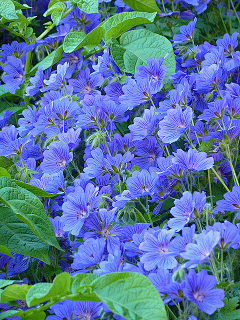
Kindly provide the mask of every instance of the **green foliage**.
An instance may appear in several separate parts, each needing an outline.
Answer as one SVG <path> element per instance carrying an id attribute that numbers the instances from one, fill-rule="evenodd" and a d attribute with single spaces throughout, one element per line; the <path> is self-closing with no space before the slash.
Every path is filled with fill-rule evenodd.
<path id="1" fill-rule="evenodd" d="M 11 178 L 11 176 L 5 168 L 1 168 L 0 166 L 0 177 L 3 176 L 10 178 Z"/>
<path id="2" fill-rule="evenodd" d="M 240 309 L 238 309 L 239 299 L 238 297 L 233 297 L 235 298 L 229 299 L 225 298 L 223 301 L 225 305 L 224 306 L 224 307 L 220 309 L 218 313 L 214 314 L 211 318 L 213 320 L 236 320 L 240 319 Z"/>
<path id="3" fill-rule="evenodd" d="M 89 33 L 86 36 L 86 34 L 82 32 L 71 32 L 66 36 L 63 44 L 63 48 L 64 52 L 69 53 L 70 53 L 76 50 L 85 46 L 98 45 L 101 41 L 104 35 L 104 30 L 102 27 L 98 27 L 94 29 Z"/>
<path id="4" fill-rule="evenodd" d="M 18 19 L 18 17 L 15 11 L 15 7 L 13 2 L 10 0 L 1 0 L 0 3 L 0 15 L 6 19 L 11 20 Z"/>
<path id="5" fill-rule="evenodd" d="M 36 258 L 48 264 L 50 263 L 49 250 L 49 245 L 37 237 L 33 232 L 26 224 L 16 217 L 14 213 L 8 208 L 0 206 L 0 242 L 1 244 L 0 248 L 0 252 L 6 254 L 12 252 L 25 255 Z"/>
<path id="6" fill-rule="evenodd" d="M 215 140 L 215 138 L 211 138 L 211 139 L 206 142 L 206 144 L 203 140 L 200 144 L 199 148 L 199 152 L 204 152 L 208 154 L 209 154 L 209 151 L 214 144 Z"/>
<path id="7" fill-rule="evenodd" d="M 84 12 L 88 14 L 97 13 L 98 13 L 98 0 L 72 0 L 72 3 L 76 3 L 79 9 Z"/>
<path id="8" fill-rule="evenodd" d="M 64 41 L 63 48 L 64 52 L 70 53 L 85 46 L 94 46 L 99 44 L 104 36 L 106 41 L 112 38 L 116 38 L 126 31 L 137 25 L 145 23 L 149 23 L 153 22 L 156 15 L 156 13 L 129 12 L 123 12 L 125 13 L 120 13 L 109 18 L 103 22 L 96 28 L 86 35 L 85 33 L 81 32 L 71 32 L 66 36 Z"/>
<path id="9" fill-rule="evenodd" d="M 1 101 L 0 104 L 0 116 L 2 116 L 4 111 L 10 110 L 9 111 L 13 112 L 13 114 L 15 113 L 22 112 L 20 111 L 24 110 L 24 106 L 15 104 L 15 103 L 3 101 Z M 3 93 L 3 95 L 7 92 L 9 92 L 7 91 L 9 90 L 5 91 L 5 93 Z M 4 92 L 4 90 L 2 91 Z M 0 94 L 1 96 L 1 92 Z"/>
<path id="10" fill-rule="evenodd" d="M 157 5 L 156 1 L 154 0 L 124 0 L 122 1 L 134 10 L 136 11 L 149 12 L 161 12 Z"/>
<path id="11" fill-rule="evenodd" d="M 35 186 L 25 183 L 21 181 L 15 180 L 13 180 L 16 184 L 22 188 L 23 188 L 29 191 L 35 195 L 39 197 L 55 197 L 62 193 L 63 192 L 57 193 L 48 193 L 45 191 Z M 0 170 L 0 174 L 1 176 L 1 172 Z M 1 171 L 1 167 L 0 169 Z"/>
<path id="12" fill-rule="evenodd" d="M 8 208 L 12 210 L 20 220 L 27 224 L 32 231 L 43 241 L 61 250 L 56 239 L 51 223 L 46 215 L 45 210 L 40 200 L 33 194 L 29 191 L 18 186 L 15 182 L 10 179 L 6 177 L 0 177 L 0 201 L 4 203 Z"/>
<path id="13" fill-rule="evenodd" d="M 1 292 L 1 302 L 13 302 L 15 292 L 16 299 L 26 300 L 28 306 L 41 305 L 38 308 L 25 311 L 18 311 L 13 315 L 19 316 L 23 319 L 45 319 L 45 314 L 43 311 L 47 309 L 52 305 L 60 301 L 66 300 L 87 301 L 101 301 L 105 303 L 111 311 L 129 320 L 143 319 L 160 320 L 167 320 L 167 316 L 164 305 L 157 290 L 148 279 L 148 278 L 141 274 L 128 272 L 126 273 L 112 273 L 101 276 L 90 274 L 78 274 L 71 278 L 68 273 L 63 273 L 57 276 L 52 283 L 38 283 L 32 286 L 14 284 L 7 287 Z M 47 301 L 47 304 L 42 305 L 40 304 Z M 4 313 L 5 317 L 8 315 Z"/>
<path id="14" fill-rule="evenodd" d="M 39 66 L 42 66 L 43 70 L 45 70 L 53 65 L 58 62 L 62 57 L 63 47 L 61 44 L 56 50 L 52 52 L 41 61 L 37 64 L 30 70 L 29 75 L 33 75 L 37 70 Z"/>
<path id="15" fill-rule="evenodd" d="M 112 38 L 116 38 L 118 37 L 125 32 L 133 27 L 141 24 L 145 24 L 153 22 L 156 16 L 156 13 L 136 12 L 124 12 L 115 15 L 105 20 L 105 21 L 100 24 L 100 26 L 104 28 L 105 32 L 105 40 L 108 40 Z"/>
<path id="16" fill-rule="evenodd" d="M 146 65 L 146 62 L 149 57 L 160 59 L 161 57 L 165 57 L 167 53 L 168 54 L 163 63 L 167 68 L 166 79 L 175 72 L 176 65 L 175 58 L 173 51 L 172 46 L 169 40 L 163 36 L 159 35 L 147 30 L 141 29 L 137 30 L 133 30 L 125 33 L 120 37 L 119 43 L 115 43 L 111 46 L 111 50 L 112 56 L 115 62 L 119 67 L 123 71 L 129 73 L 135 73 L 136 67 L 139 65 Z"/>

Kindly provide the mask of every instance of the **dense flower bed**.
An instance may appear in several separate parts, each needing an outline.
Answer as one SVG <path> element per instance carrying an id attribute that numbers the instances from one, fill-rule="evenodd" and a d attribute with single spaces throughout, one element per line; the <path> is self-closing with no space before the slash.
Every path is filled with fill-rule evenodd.
<path id="1" fill-rule="evenodd" d="M 239 267 L 240 225 L 239 145 L 240 125 L 240 55 L 238 40 L 240 10 L 239 1 L 189 0 L 182 1 L 128 0 L 21 1 L 3 0 L 0 4 L 2 43 L 0 54 L 1 75 L 0 102 L 0 288 L 6 288 L 1 292 L 0 319 L 118 319 L 240 319 L 238 306 L 240 282 Z"/>

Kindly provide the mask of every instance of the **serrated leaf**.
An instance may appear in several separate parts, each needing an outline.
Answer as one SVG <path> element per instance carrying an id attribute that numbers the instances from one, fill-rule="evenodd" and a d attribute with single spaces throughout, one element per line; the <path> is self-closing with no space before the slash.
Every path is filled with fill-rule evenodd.
<path id="1" fill-rule="evenodd" d="M 15 215 L 22 221 L 27 224 L 34 233 L 43 241 L 50 245 L 62 250 L 59 245 L 56 239 L 53 229 L 52 225 L 45 212 L 45 210 L 40 200 L 33 194 L 27 190 L 20 187 L 13 181 L 6 177 L 0 177 L 0 201 L 4 203 L 8 208 L 12 210 Z"/>
<path id="2" fill-rule="evenodd" d="M 101 27 L 98 27 L 94 29 L 89 33 L 86 36 L 86 34 L 82 32 L 70 32 L 70 33 L 66 35 L 63 45 L 63 49 L 65 53 L 70 53 L 81 48 L 85 46 L 98 45 L 101 41 L 104 35 L 105 30 Z"/>
<path id="3" fill-rule="evenodd" d="M 209 153 L 210 148 L 214 145 L 215 139 L 216 138 L 212 138 L 206 142 L 202 141 L 200 144 L 199 148 L 199 152 L 202 152 Z"/>
<path id="4" fill-rule="evenodd" d="M 108 40 L 112 38 L 116 38 L 118 37 L 125 32 L 135 26 L 142 24 L 150 23 L 154 21 L 156 14 L 157 13 L 135 12 L 124 12 L 115 15 L 107 19 L 99 25 L 105 29 L 105 40 Z"/>
<path id="5" fill-rule="evenodd" d="M 5 168 L 1 168 L 0 166 L 0 177 L 3 176 L 10 178 L 11 178 L 11 176 Z"/>
<path id="6" fill-rule="evenodd" d="M 26 255 L 31 257 L 36 258 L 48 264 L 50 263 L 49 252 L 49 246 L 37 237 L 27 225 L 16 217 L 14 213 L 9 209 L 5 207 L 0 207 L 0 241 L 1 245 L 7 248 L 12 252 Z"/>
<path id="7" fill-rule="evenodd" d="M 162 36 L 147 30 L 141 29 L 137 30 L 134 30 L 127 32 L 120 37 L 120 41 L 119 45 L 111 45 L 111 51 L 113 59 L 120 69 L 125 72 L 134 74 L 137 66 L 140 65 L 146 65 L 147 59 L 151 57 L 154 58 L 159 59 L 166 56 L 168 54 L 163 63 L 167 67 L 166 80 L 171 74 L 175 73 L 176 65 L 174 53 L 170 41 L 166 38 Z"/>
<path id="8" fill-rule="evenodd" d="M 18 19 L 18 15 L 17 17 L 15 10 L 15 7 L 12 1 L 10 0 L 1 0 L 0 3 L 0 15 L 6 19 L 9 20 L 13 20 Z"/>
<path id="9" fill-rule="evenodd" d="M 238 308 L 239 297 L 235 297 L 230 299 L 225 298 L 223 299 L 224 303 L 224 307 L 219 310 L 219 312 L 214 314 L 211 318 L 213 320 L 236 320 L 240 319 L 240 309 L 236 309 Z"/>
<path id="10" fill-rule="evenodd" d="M 30 307 L 35 305 L 47 301 L 51 299 L 53 300 L 62 297 L 66 295 L 69 289 L 71 282 L 71 277 L 68 273 L 64 272 L 55 277 L 53 283 L 38 283 L 32 286 L 29 290 L 26 296 L 26 301 L 28 306 Z"/>
<path id="11" fill-rule="evenodd" d="M 56 49 L 56 50 L 52 52 L 41 61 L 33 67 L 30 71 L 28 75 L 33 75 L 37 70 L 39 66 L 42 66 L 43 70 L 45 70 L 53 65 L 58 62 L 62 57 L 63 47 L 61 44 L 61 46 Z"/>
<path id="12" fill-rule="evenodd" d="M 127 273 L 113 273 L 102 276 L 92 282 L 93 292 L 100 298 L 102 302 L 106 304 L 111 311 L 128 320 L 144 319 L 149 320 L 167 320 L 168 318 L 165 309 L 165 307 L 157 290 L 152 284 L 148 278 L 141 274 L 137 273 L 125 272 Z"/>
<path id="13" fill-rule="evenodd" d="M 82 11 L 88 14 L 97 13 L 99 12 L 98 7 L 98 0 L 74 0 L 73 3 L 77 3 L 78 8 Z"/>
<path id="14" fill-rule="evenodd" d="M 154 0 L 123 0 L 123 2 L 131 8 L 136 11 L 149 12 L 156 12 L 160 13 L 161 11 L 158 7 L 156 1 Z"/>
<path id="15" fill-rule="evenodd" d="M 14 284 L 5 288 L 1 293 L 1 300 L 0 298 L 1 303 L 4 303 L 12 301 L 21 300 L 25 300 L 26 298 L 27 293 L 29 289 L 29 286 L 25 284 L 20 285 L 18 284 Z"/>
<path id="16" fill-rule="evenodd" d="M 45 191 L 35 186 L 25 183 L 21 181 L 15 180 L 13 180 L 16 184 L 22 188 L 23 188 L 29 191 L 35 195 L 41 197 L 55 197 L 62 193 L 48 193 Z"/>

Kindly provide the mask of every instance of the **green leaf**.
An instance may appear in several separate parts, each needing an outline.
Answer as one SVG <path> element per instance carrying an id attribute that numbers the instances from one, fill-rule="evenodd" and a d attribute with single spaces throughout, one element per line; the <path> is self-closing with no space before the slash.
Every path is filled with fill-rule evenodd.
<path id="1" fill-rule="evenodd" d="M 141 274 L 137 273 L 125 272 L 127 273 L 115 273 L 107 274 L 97 279 L 92 282 L 93 291 L 101 300 L 104 303 L 109 307 L 111 311 L 129 320 L 143 319 L 150 320 L 167 320 L 167 315 L 165 309 L 165 307 L 157 290 L 152 284 L 148 278 Z"/>
<path id="2" fill-rule="evenodd" d="M 56 11 L 63 12 L 66 10 L 66 5 L 64 3 L 60 2 L 57 2 L 51 6 L 43 15 L 45 17 L 51 14 Z"/>
<path id="3" fill-rule="evenodd" d="M 12 252 L 29 256 L 43 261 L 48 264 L 50 263 L 49 252 L 49 246 L 44 242 L 38 238 L 26 224 L 17 218 L 13 212 L 9 209 L 5 207 L 0 207 L 0 242 L 2 246 L 8 249 Z"/>
<path id="4" fill-rule="evenodd" d="M 18 105 L 14 103 L 3 101 L 1 101 L 0 104 L 0 116 L 2 116 L 4 111 L 10 110 L 8 111 L 13 112 L 13 114 L 21 111 L 25 109 L 25 106 L 21 105 Z"/>
<path id="5" fill-rule="evenodd" d="M 5 85 L 0 85 L 0 97 L 4 95 L 9 92 L 8 89 L 5 88 Z"/>
<path id="6" fill-rule="evenodd" d="M 158 7 L 156 1 L 154 0 L 123 0 L 123 2 L 129 6 L 131 8 L 136 11 L 149 12 L 156 12 L 160 13 L 161 11 Z"/>
<path id="7" fill-rule="evenodd" d="M 127 32 L 121 36 L 120 40 L 120 44 L 113 44 L 111 47 L 111 51 L 113 59 L 120 69 L 125 72 L 134 74 L 137 66 L 140 65 L 146 65 L 147 59 L 151 57 L 154 58 L 159 59 L 166 56 L 168 54 L 163 63 L 167 68 L 166 79 L 175 72 L 176 65 L 174 53 L 170 41 L 166 38 L 162 36 L 147 30 L 141 29 L 137 30 L 134 30 Z"/>
<path id="8" fill-rule="evenodd" d="M 73 3 L 77 3 L 78 8 L 82 11 L 88 14 L 96 13 L 100 12 L 98 10 L 98 0 L 74 0 Z"/>
<path id="9" fill-rule="evenodd" d="M 111 38 L 116 38 L 118 37 L 125 32 L 135 26 L 142 24 L 150 23 L 153 22 L 156 16 L 156 13 L 136 12 L 124 12 L 115 15 L 109 18 L 100 24 L 100 26 L 104 28 L 106 33 L 105 34 L 105 40 L 109 40 Z"/>
<path id="10" fill-rule="evenodd" d="M 26 301 L 28 306 L 30 307 L 43 302 L 47 301 L 51 299 L 52 300 L 62 297 L 66 295 L 69 289 L 71 282 L 71 277 L 68 273 L 64 272 L 55 277 L 53 283 L 38 283 L 32 286 L 29 290 L 26 296 Z"/>
<path id="11" fill-rule="evenodd" d="M 4 320 L 8 318 L 9 317 L 14 316 L 20 312 L 16 310 L 7 310 L 9 311 L 1 312 L 0 315 L 0 320 Z"/>
<path id="12" fill-rule="evenodd" d="M 12 255 L 9 249 L 1 245 L 0 246 L 0 253 L 7 255 L 7 256 L 12 257 Z"/>
<path id="13" fill-rule="evenodd" d="M 72 277 L 72 280 L 71 291 L 73 294 L 80 293 L 81 295 L 81 299 L 83 300 L 100 301 L 100 300 L 96 295 L 96 294 L 92 292 L 92 288 L 91 285 L 94 280 L 100 277 L 99 275 L 91 274 L 76 274 L 76 275 Z"/>
<path id="14" fill-rule="evenodd" d="M 45 70 L 53 65 L 58 62 L 62 57 L 63 47 L 61 44 L 61 46 L 56 49 L 56 50 L 52 52 L 41 61 L 37 64 L 30 70 L 29 75 L 33 75 L 37 70 L 39 66 L 42 66 L 43 70 Z"/>
<path id="15" fill-rule="evenodd" d="M 54 24 L 57 25 L 58 25 L 61 20 L 62 16 L 62 12 L 58 11 L 54 11 L 51 15 L 51 18 Z"/>
<path id="16" fill-rule="evenodd" d="M 12 284 L 18 280 L 8 280 L 0 279 L 0 288 L 2 288 Z"/>
<path id="17" fill-rule="evenodd" d="M 15 11 L 15 7 L 12 1 L 10 0 L 1 0 L 0 3 L 0 15 L 5 18 L 5 19 L 10 20 L 18 19 L 18 16 L 17 16 Z"/>
<path id="18" fill-rule="evenodd" d="M 156 13 L 129 12 L 125 12 L 114 15 L 103 22 L 96 28 L 86 35 L 85 33 L 81 32 L 71 32 L 66 36 L 64 41 L 63 48 L 64 52 L 69 53 L 86 46 L 98 45 L 101 41 L 104 35 L 106 41 L 112 38 L 116 38 L 126 31 L 137 25 L 145 23 L 149 23 L 153 22 L 156 15 Z"/>
<path id="19" fill-rule="evenodd" d="M 28 225 L 33 232 L 43 241 L 50 245 L 62 250 L 57 241 L 54 233 L 52 225 L 45 212 L 45 210 L 40 200 L 33 194 L 27 190 L 20 187 L 17 184 L 6 177 L 0 177 L 0 200 L 15 213 L 18 218 Z"/>
<path id="20" fill-rule="evenodd" d="M 215 139 L 216 138 L 211 138 L 211 139 L 206 142 L 206 144 L 203 140 L 200 144 L 199 149 L 200 152 L 204 152 L 208 154 L 209 154 L 209 152 L 210 148 L 214 145 Z"/>
<path id="21" fill-rule="evenodd" d="M 237 309 L 238 307 L 239 298 L 238 297 L 234 297 L 234 298 L 228 300 L 227 298 L 224 298 L 224 304 L 225 304 L 223 308 L 221 308 L 219 312 L 214 314 L 211 318 L 213 320 L 236 320 L 240 319 L 240 309 Z"/>
<path id="22" fill-rule="evenodd" d="M 0 177 L 3 176 L 10 178 L 11 178 L 11 176 L 5 168 L 0 167 Z"/>
<path id="23" fill-rule="evenodd" d="M 98 27 L 94 29 L 89 33 L 86 36 L 86 34 L 82 32 L 71 32 L 67 34 L 64 40 L 63 47 L 64 52 L 69 53 L 70 53 L 81 48 L 85 46 L 98 45 L 101 41 L 104 35 L 105 30 L 101 27 Z"/>
<path id="24" fill-rule="evenodd" d="M 14 175 L 18 172 L 17 171 L 16 167 L 13 161 L 6 157 L 2 156 L 0 156 L 0 159 L 1 167 L 5 169 L 9 172 L 12 172 L 10 173 Z"/>
<path id="25" fill-rule="evenodd" d="M 27 9 L 32 8 L 26 4 L 21 4 L 16 1 L 12 0 L 11 0 L 13 3 L 15 7 L 15 10 L 23 9 Z"/>
<path id="26" fill-rule="evenodd" d="M 14 284 L 7 287 L 2 291 L 1 296 L 1 303 L 4 303 L 17 300 L 26 300 L 26 296 L 29 289 L 29 286 L 25 284 L 20 285 L 18 284 Z"/>
<path id="27" fill-rule="evenodd" d="M 35 186 L 16 180 L 13 180 L 16 184 L 22 188 L 23 188 L 29 191 L 35 195 L 41 197 L 55 197 L 63 193 L 48 193 L 45 191 Z M 1 167 L 0 169 L 1 171 Z"/>

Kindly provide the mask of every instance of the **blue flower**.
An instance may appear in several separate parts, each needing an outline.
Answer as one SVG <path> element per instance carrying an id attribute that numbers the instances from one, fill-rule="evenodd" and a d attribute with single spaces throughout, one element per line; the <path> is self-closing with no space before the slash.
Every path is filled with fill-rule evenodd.
<path id="1" fill-rule="evenodd" d="M 207 232 L 205 230 L 200 234 L 196 235 L 196 245 L 195 243 L 191 243 L 187 244 L 185 251 L 186 252 L 181 253 L 181 256 L 185 259 L 190 261 L 184 264 L 187 266 L 191 266 L 200 263 L 205 262 L 210 256 L 212 252 L 216 246 L 219 242 L 220 238 L 220 233 L 217 231 L 213 231 L 211 230 Z"/>
<path id="2" fill-rule="evenodd" d="M 130 191 L 132 197 L 134 198 L 142 196 L 151 195 L 154 193 L 154 187 L 157 179 L 157 175 L 154 173 L 148 173 L 150 172 L 144 169 L 140 173 L 139 171 L 135 171 L 132 173 L 132 177 L 128 178 L 126 182 L 127 189 Z"/>
<path id="3" fill-rule="evenodd" d="M 173 37 L 174 44 L 183 43 L 181 42 L 188 41 L 192 41 L 194 38 L 194 31 L 197 20 L 197 18 L 194 18 L 194 20 L 189 22 L 190 23 L 186 26 L 180 26 L 180 30 L 181 34 L 180 35 L 176 34 Z"/>
<path id="4" fill-rule="evenodd" d="M 183 290 L 184 296 L 191 302 L 195 303 L 199 309 L 203 311 L 209 315 L 213 314 L 218 308 L 222 308 L 225 304 L 221 301 L 224 297 L 224 291 L 221 289 L 213 289 L 217 283 L 217 281 L 215 277 L 211 275 L 208 275 L 206 270 L 201 270 L 197 275 L 194 270 L 190 270 L 188 274 L 185 277 L 185 287 Z"/>
<path id="5" fill-rule="evenodd" d="M 74 317 L 72 318 L 79 319 L 88 320 L 92 320 L 99 317 L 101 315 L 102 307 L 102 302 L 83 301 L 77 301 L 75 306 L 75 310 Z"/>
<path id="6" fill-rule="evenodd" d="M 78 248 L 78 252 L 74 254 L 74 260 L 72 264 L 71 265 L 72 268 L 76 270 L 82 270 L 97 264 L 100 263 L 105 248 L 106 242 L 103 238 L 99 238 L 95 239 L 91 238 L 87 240 Z"/>
<path id="7" fill-rule="evenodd" d="M 207 157 L 207 154 L 204 152 L 199 152 L 195 149 L 190 149 L 186 152 L 182 151 L 184 150 L 178 149 L 176 153 L 174 153 L 174 157 L 172 160 L 173 163 L 178 165 L 185 169 L 190 171 L 197 172 L 210 169 L 213 165 L 215 160 L 211 157 Z"/>
<path id="8" fill-rule="evenodd" d="M 215 209 L 216 211 L 220 211 L 220 212 L 236 210 L 240 211 L 240 186 L 234 186 L 231 192 L 228 192 L 223 195 L 224 199 L 225 200 L 220 200 L 216 202 L 217 206 Z"/>
<path id="9" fill-rule="evenodd" d="M 31 82 L 32 86 L 28 86 L 26 89 L 26 96 L 32 96 L 39 92 L 44 86 L 44 75 L 43 71 L 42 66 L 39 66 L 37 71 L 36 72 L 35 76 L 30 78 L 29 81 Z"/>
<path id="10" fill-rule="evenodd" d="M 15 94 L 20 85 L 23 83 L 24 79 L 24 74 L 23 70 L 22 61 L 11 56 L 7 57 L 8 64 L 4 66 L 3 67 L 4 72 L 7 74 L 3 76 L 2 79 L 5 84 L 5 88 L 8 89 L 11 94 Z"/>
<path id="11" fill-rule="evenodd" d="M 67 144 L 61 141 L 54 141 L 49 145 L 49 149 L 45 151 L 44 152 L 43 154 L 44 158 L 42 163 L 41 164 L 41 169 L 42 169 L 44 173 L 51 173 L 49 174 L 57 173 L 61 171 L 64 171 L 68 164 L 72 161 L 73 157 L 73 156 L 72 152 L 69 152 L 69 148 Z"/>
<path id="12" fill-rule="evenodd" d="M 167 69 L 167 67 L 162 64 L 164 60 L 164 58 L 160 58 L 159 60 L 151 58 L 147 58 L 147 66 L 137 66 L 137 71 L 134 76 L 135 76 L 135 79 L 146 79 L 149 81 L 150 85 L 150 90 L 152 94 L 154 94 L 158 92 L 162 89 L 164 77 L 165 77 Z"/>
<path id="13" fill-rule="evenodd" d="M 75 310 L 75 306 L 76 302 L 74 301 L 64 301 L 57 303 L 50 307 L 50 312 L 51 314 L 54 313 L 55 315 L 50 315 L 46 317 L 46 320 L 60 320 L 64 319 L 67 320 L 71 320 Z"/>
<path id="14" fill-rule="evenodd" d="M 151 134 L 156 124 L 157 120 L 154 109 L 152 106 L 150 109 L 151 110 L 145 109 L 143 116 L 144 117 L 135 117 L 134 120 L 134 124 L 130 125 L 128 127 L 132 134 L 133 141 L 134 140 L 141 140 Z"/>
<path id="15" fill-rule="evenodd" d="M 190 125 L 192 120 L 193 114 L 193 110 L 189 107 L 188 106 L 184 112 L 181 107 L 177 106 L 175 109 L 171 109 L 167 111 L 167 116 L 165 116 L 163 120 L 159 122 L 159 126 L 160 130 L 158 131 L 158 135 L 162 140 L 165 143 L 171 143 L 177 141 L 179 138 L 185 131 Z"/>
<path id="16" fill-rule="evenodd" d="M 139 249 L 143 250 L 145 253 L 141 256 L 140 261 L 144 264 L 144 268 L 148 271 L 155 269 L 156 267 L 164 269 L 172 269 L 176 267 L 178 263 L 175 257 L 175 253 L 169 251 L 168 246 L 172 238 L 175 233 L 175 230 L 168 231 L 164 229 L 162 229 L 155 233 L 156 234 L 151 234 L 147 232 L 144 235 L 144 241 L 140 244 Z"/>

